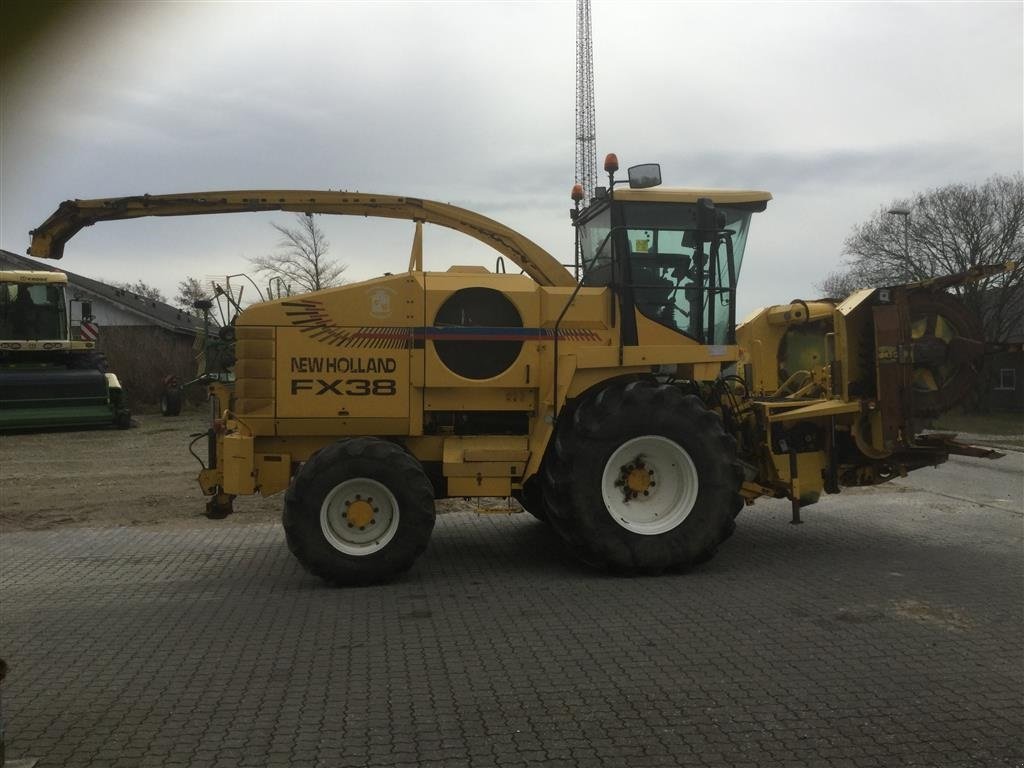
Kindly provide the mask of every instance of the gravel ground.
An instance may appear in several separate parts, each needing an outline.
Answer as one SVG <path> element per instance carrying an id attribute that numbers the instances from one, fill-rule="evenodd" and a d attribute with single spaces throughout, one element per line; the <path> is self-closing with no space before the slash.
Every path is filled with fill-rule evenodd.
<path id="1" fill-rule="evenodd" d="M 88 430 L 0 435 L 0 531 L 52 529 L 61 526 L 97 527 L 153 525 L 179 525 L 202 517 L 206 504 L 196 480 L 200 465 L 187 449 L 192 435 L 206 431 L 208 418 L 205 412 L 195 412 L 167 419 L 157 414 L 136 416 L 131 430 Z M 283 494 L 270 497 L 244 496 L 234 500 L 235 513 L 227 518 L 228 524 L 279 523 Z M 452 500 L 437 503 L 437 512 L 506 509 L 519 512 L 518 504 L 502 499 L 487 499 L 476 502 Z M 205 440 L 201 438 L 194 448 L 200 456 L 205 456 Z"/>

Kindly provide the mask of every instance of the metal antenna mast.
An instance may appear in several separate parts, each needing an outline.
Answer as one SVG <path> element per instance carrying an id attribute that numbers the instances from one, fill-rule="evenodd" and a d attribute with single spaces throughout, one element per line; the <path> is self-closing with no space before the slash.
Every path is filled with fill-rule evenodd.
<path id="1" fill-rule="evenodd" d="M 596 126 L 590 0 L 577 0 L 576 115 L 576 149 L 575 164 L 576 182 L 582 185 L 584 206 L 588 204 L 594 196 L 596 181 Z"/>

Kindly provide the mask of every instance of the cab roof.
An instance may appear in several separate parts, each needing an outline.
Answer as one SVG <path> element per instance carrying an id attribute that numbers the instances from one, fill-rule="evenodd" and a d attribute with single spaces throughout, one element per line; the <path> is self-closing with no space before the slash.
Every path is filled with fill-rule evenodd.
<path id="1" fill-rule="evenodd" d="M 631 189 L 623 186 L 614 189 L 612 196 L 615 200 L 624 201 L 678 203 L 695 203 L 702 198 L 709 198 L 717 205 L 724 205 L 746 203 L 765 203 L 773 198 L 768 191 L 702 188 L 681 188 L 659 187 L 643 189 Z"/>
<path id="2" fill-rule="evenodd" d="M 67 276 L 62 272 L 48 271 L 9 270 L 0 270 L 0 282 L 26 284 L 67 284 Z"/>

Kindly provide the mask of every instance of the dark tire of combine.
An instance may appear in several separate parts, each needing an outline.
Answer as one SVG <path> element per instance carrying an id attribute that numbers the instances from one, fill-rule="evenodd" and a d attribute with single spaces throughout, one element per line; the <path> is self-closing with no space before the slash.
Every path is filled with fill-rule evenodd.
<path id="1" fill-rule="evenodd" d="M 434 498 L 431 484 L 418 461 L 396 444 L 376 438 L 362 437 L 338 441 L 316 452 L 298 471 L 285 495 L 283 523 L 289 549 L 310 573 L 338 586 L 368 585 L 387 581 L 408 570 L 427 545 L 435 522 Z"/>
<path id="2" fill-rule="evenodd" d="M 570 415 L 560 418 L 545 469 L 544 496 L 551 525 L 577 556 L 593 566 L 619 573 L 652 573 L 684 569 L 708 560 L 735 529 L 734 519 L 744 503 L 739 493 L 743 475 L 736 460 L 736 441 L 724 431 L 721 419 L 696 396 L 683 394 L 678 388 L 648 380 L 614 383 L 581 403 Z"/>
<path id="3" fill-rule="evenodd" d="M 537 474 L 531 477 L 524 483 L 521 491 L 513 492 L 513 496 L 528 513 L 541 522 L 546 523 L 550 520 L 543 494 L 541 474 Z"/>

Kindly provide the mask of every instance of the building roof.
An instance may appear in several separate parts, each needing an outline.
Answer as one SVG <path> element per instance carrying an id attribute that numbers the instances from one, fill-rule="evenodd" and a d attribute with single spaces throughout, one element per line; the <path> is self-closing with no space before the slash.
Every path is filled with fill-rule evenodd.
<path id="1" fill-rule="evenodd" d="M 180 309 L 164 302 L 146 298 L 120 287 L 110 285 L 28 257 L 22 256 L 0 248 L 0 266 L 16 270 L 28 270 L 61 272 L 67 276 L 69 284 L 74 288 L 109 302 L 128 312 L 142 317 L 152 324 L 174 332 L 193 335 L 203 327 L 202 319 L 188 314 Z"/>

